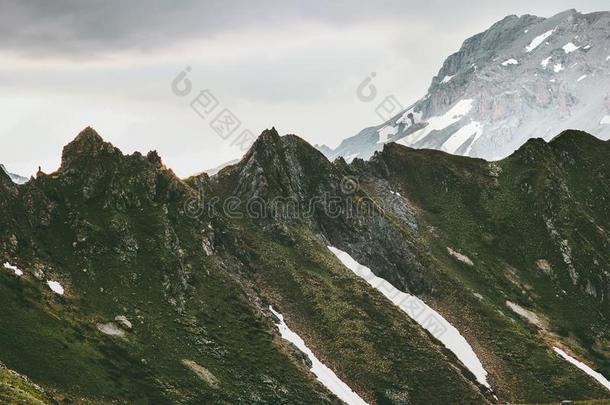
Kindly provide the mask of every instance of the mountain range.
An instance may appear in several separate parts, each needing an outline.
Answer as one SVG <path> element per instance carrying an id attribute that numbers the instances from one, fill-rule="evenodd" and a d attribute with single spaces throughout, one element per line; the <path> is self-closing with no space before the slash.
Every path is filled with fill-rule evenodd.
<path id="1" fill-rule="evenodd" d="M 602 139 L 610 139 L 610 40 L 609 36 L 610 12 L 580 13 L 575 10 L 569 10 L 548 18 L 527 15 L 519 16 L 511 15 L 496 23 L 487 30 L 465 40 L 460 49 L 446 59 L 423 97 L 382 124 L 363 129 L 356 135 L 346 139 L 334 150 L 322 145 L 319 149 L 332 160 L 340 156 L 344 157 L 348 162 L 355 158 L 368 159 L 387 142 L 396 142 L 410 147 L 436 149 L 455 154 L 494 160 L 507 157 L 530 138 L 542 138 L 548 141 L 563 130 L 570 129 L 584 130 Z"/>
<path id="2" fill-rule="evenodd" d="M 0 164 L 0 171 L 1 171 L 7 175 L 11 180 L 12 181 L 17 184 L 22 184 L 27 183 L 28 179 L 22 176 L 12 173 L 8 172 L 4 165 Z"/>
<path id="3" fill-rule="evenodd" d="M 426 404 L 543 403 L 570 400 L 610 401 L 610 305 L 610 158 L 610 143 L 579 131 L 565 131 L 549 140 L 531 138 L 508 157 L 494 162 L 388 142 L 367 161 L 330 160 L 296 135 L 280 136 L 275 129 L 265 130 L 242 159 L 209 177 L 206 173 L 180 180 L 155 152 L 126 155 L 88 127 L 63 149 L 61 167 L 54 173 L 39 175 L 19 186 L 0 170 L 0 349 L 0 402 L 31 403 L 277 404 L 312 403 Z"/>

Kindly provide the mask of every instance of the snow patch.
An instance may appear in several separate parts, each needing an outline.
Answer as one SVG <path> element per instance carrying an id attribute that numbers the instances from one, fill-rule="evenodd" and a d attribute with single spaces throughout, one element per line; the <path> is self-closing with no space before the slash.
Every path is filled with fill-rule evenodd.
<path id="1" fill-rule="evenodd" d="M 568 43 L 562 47 L 562 48 L 566 54 L 573 52 L 581 47 L 579 46 L 577 46 L 571 42 Z"/>
<path id="2" fill-rule="evenodd" d="M 17 267 L 12 265 L 8 262 L 6 262 L 5 264 L 4 262 L 4 267 L 6 267 L 8 269 L 13 271 L 15 275 L 20 277 L 24 274 L 22 270 Z"/>
<path id="3" fill-rule="evenodd" d="M 501 63 L 502 66 L 515 65 L 519 64 L 519 63 L 516 59 L 512 58 L 509 59 Z"/>
<path id="4" fill-rule="evenodd" d="M 280 333 L 282 338 L 294 344 L 297 348 L 308 356 L 312 363 L 310 371 L 316 376 L 318 380 L 334 394 L 349 405 L 355 404 L 359 405 L 367 403 L 346 384 L 336 376 L 334 372 L 325 365 L 319 361 L 312 351 L 308 348 L 302 338 L 287 326 L 282 315 L 269 306 L 270 311 L 279 319 L 280 323 L 276 324 Z"/>
<path id="5" fill-rule="evenodd" d="M 574 365 L 587 374 L 596 380 L 607 389 L 610 390 L 610 381 L 604 377 L 601 373 L 597 372 L 582 362 L 570 356 L 565 352 L 557 347 L 553 347 L 553 350 L 561 357 L 565 360 Z"/>
<path id="6" fill-rule="evenodd" d="M 395 124 L 397 125 L 402 123 L 403 124 L 407 127 L 411 125 L 412 123 L 417 123 L 421 121 L 423 114 L 422 112 L 414 112 L 412 108 L 403 113 L 403 115 L 397 120 Z M 413 118 L 413 122 L 411 120 L 411 118 L 409 118 L 409 114 L 412 114 Z"/>
<path id="7" fill-rule="evenodd" d="M 475 142 L 483 133 L 483 127 L 481 123 L 476 121 L 471 121 L 470 123 L 464 126 L 454 133 L 450 138 L 445 141 L 441 147 L 441 151 L 442 150 L 449 153 L 454 153 L 467 141 L 474 135 L 475 136 L 471 144 Z M 469 145 L 468 152 L 471 148 Z"/>
<path id="8" fill-rule="evenodd" d="M 605 125 L 610 125 L 610 115 L 606 115 L 601 119 L 600 124 Z"/>
<path id="9" fill-rule="evenodd" d="M 549 56 L 541 61 L 541 66 L 546 69 L 549 63 L 552 58 L 552 56 Z"/>
<path id="10" fill-rule="evenodd" d="M 553 34 L 554 30 L 554 29 L 546 32 L 536 37 L 532 40 L 528 46 L 526 46 L 525 51 L 529 53 L 543 43 L 549 36 Z"/>
<path id="11" fill-rule="evenodd" d="M 591 48 L 591 45 L 586 45 L 586 46 L 582 48 L 585 50 L 587 50 Z"/>
<path id="12" fill-rule="evenodd" d="M 577 82 L 579 82 L 583 80 L 589 76 L 585 74 L 585 75 L 580 76 L 576 81 Z"/>
<path id="13" fill-rule="evenodd" d="M 57 294 L 62 295 L 64 294 L 64 289 L 59 282 L 49 280 L 48 282 L 47 280 L 47 284 L 50 289 Z"/>
<path id="14" fill-rule="evenodd" d="M 478 382 L 489 388 L 491 388 L 487 381 L 487 373 L 479 359 L 469 344 L 459 331 L 437 312 L 415 296 L 403 292 L 397 289 L 385 279 L 376 276 L 369 268 L 358 263 L 347 253 L 328 245 L 329 250 L 350 270 L 380 292 L 395 305 L 421 326 L 428 331 L 448 349 L 452 351 L 457 357 L 475 376 Z"/>
<path id="15" fill-rule="evenodd" d="M 554 65 L 553 69 L 555 73 L 558 73 L 564 70 L 564 68 L 562 64 L 560 63 L 558 63 Z"/>
<path id="16" fill-rule="evenodd" d="M 398 130 L 398 128 L 390 125 L 386 125 L 378 131 L 379 139 L 377 143 L 380 144 L 386 143 L 390 137 L 396 134 Z"/>
<path id="17" fill-rule="evenodd" d="M 446 75 L 441 81 L 440 83 L 442 84 L 445 83 L 449 82 L 454 76 L 455 75 Z"/>
<path id="18" fill-rule="evenodd" d="M 470 258 L 454 250 L 447 246 L 447 250 L 449 254 L 450 255 L 459 261 L 466 264 L 470 266 L 473 266 L 474 264 Z"/>
<path id="19" fill-rule="evenodd" d="M 524 308 L 517 304 L 510 301 L 506 301 L 506 305 L 514 312 L 528 320 L 531 323 L 541 328 L 542 324 L 539 318 L 535 313 Z"/>
<path id="20" fill-rule="evenodd" d="M 401 139 L 397 142 L 409 146 L 421 139 L 422 139 L 435 130 L 441 130 L 459 121 L 463 117 L 472 110 L 473 99 L 464 99 L 457 102 L 454 106 L 441 116 L 434 116 L 429 118 L 427 126 L 415 132 L 410 136 Z"/>
<path id="21" fill-rule="evenodd" d="M 96 325 L 97 329 L 101 332 L 105 334 L 110 336 L 123 337 L 125 336 L 125 332 L 116 325 L 115 323 L 110 322 L 108 323 L 101 323 Z"/>

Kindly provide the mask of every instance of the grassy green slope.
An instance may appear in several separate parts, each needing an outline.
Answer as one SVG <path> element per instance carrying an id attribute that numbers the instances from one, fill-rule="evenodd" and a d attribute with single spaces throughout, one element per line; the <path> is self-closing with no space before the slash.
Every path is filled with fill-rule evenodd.
<path id="1" fill-rule="evenodd" d="M 21 226 L 11 229 L 17 241 L 16 246 L 9 245 L 2 255 L 25 270 L 26 274 L 19 279 L 2 270 L 2 304 L 9 310 L 0 312 L 0 323 L 4 332 L 0 338 L 0 358 L 10 367 L 70 398 L 86 398 L 90 401 L 118 401 L 132 403 L 286 403 L 334 403 L 338 402 L 287 352 L 278 349 L 275 326 L 252 305 L 246 290 L 218 257 L 207 256 L 202 248 L 202 235 L 208 228 L 203 220 L 192 221 L 180 212 L 189 189 L 168 172 L 137 156 L 127 157 L 102 153 L 93 160 L 74 162 L 57 174 L 40 178 L 23 189 L 22 208 L 14 207 L 16 214 L 28 217 Z M 95 325 L 110 322 L 119 314 L 124 315 L 133 323 L 133 329 L 120 338 L 103 335 Z M 66 297 L 57 296 L 32 275 L 36 269 L 43 269 L 46 278 L 58 279 L 66 289 Z M 206 381 L 184 365 L 186 360 L 196 363 L 214 376 Z M 68 170 L 75 165 L 84 168 L 71 174 Z"/>
<path id="2" fill-rule="evenodd" d="M 550 345 L 564 343 L 579 355 L 597 363 L 599 369 L 607 374 L 608 312 L 604 297 L 608 295 L 607 256 L 608 199 L 609 145 L 588 135 L 574 132 L 564 134 L 548 144 L 540 140 L 532 140 L 512 156 L 502 161 L 494 163 L 448 155 L 437 151 L 416 151 L 393 145 L 384 150 L 382 160 L 389 168 L 391 182 L 418 207 L 429 263 L 436 292 L 430 297 L 448 318 L 453 319 L 477 347 L 500 393 L 511 400 L 547 402 L 554 399 L 607 397 L 609 393 L 571 366 L 564 364 L 549 349 Z M 506 305 L 507 299 L 537 313 L 544 322 L 543 327 L 536 327 L 511 311 Z M 447 246 L 472 258 L 474 266 L 463 264 L 448 255 Z M 570 244 L 569 266 L 564 258 L 563 240 Z M 540 259 L 550 263 L 551 270 L 542 270 L 536 265 Z M 575 285 L 570 275 L 571 265 L 579 277 Z"/>

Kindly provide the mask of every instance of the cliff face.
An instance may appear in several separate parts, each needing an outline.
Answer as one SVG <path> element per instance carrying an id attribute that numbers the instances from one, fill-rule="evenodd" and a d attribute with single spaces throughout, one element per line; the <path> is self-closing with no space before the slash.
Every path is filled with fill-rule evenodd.
<path id="1" fill-rule="evenodd" d="M 495 400 L 459 360 L 432 335 L 339 262 L 326 246 L 338 247 L 401 290 L 417 295 L 451 322 L 470 343 L 486 370 L 494 395 L 505 401 L 536 402 L 609 397 L 599 384 L 554 354 L 552 346 L 561 347 L 607 374 L 609 363 L 608 295 L 610 291 L 608 259 L 610 145 L 581 132 L 566 132 L 552 141 L 532 140 L 506 159 L 496 163 L 389 144 L 369 161 L 330 161 L 294 134 L 281 137 L 274 129 L 265 131 L 242 160 L 211 177 L 205 175 L 179 180 L 155 152 L 125 156 L 88 127 L 64 150 L 61 169 L 17 187 L 1 173 L 0 262 L 9 264 L 0 273 L 0 358 L 8 367 L 30 378 L 55 399 L 89 403 L 115 401 L 142 403 L 338 403 L 338 399 L 312 377 L 309 359 L 279 337 L 270 304 L 285 316 L 286 322 L 327 366 L 369 403 L 483 403 Z M 540 322 L 533 324 L 510 308 L 521 308 L 535 314 Z M 11 265 L 24 271 L 18 277 Z"/>

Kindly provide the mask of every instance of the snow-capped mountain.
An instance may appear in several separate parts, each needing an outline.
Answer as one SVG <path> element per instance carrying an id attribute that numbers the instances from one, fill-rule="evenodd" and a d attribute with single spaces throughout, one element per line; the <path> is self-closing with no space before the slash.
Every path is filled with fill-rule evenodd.
<path id="1" fill-rule="evenodd" d="M 16 184 L 22 184 L 27 183 L 28 179 L 22 176 L 12 173 L 8 172 L 4 165 L 0 164 L 0 170 L 1 170 L 8 175 L 11 180 Z"/>
<path id="2" fill-rule="evenodd" d="M 542 137 L 548 140 L 563 130 L 573 128 L 587 131 L 603 139 L 610 139 L 610 12 L 583 14 L 569 9 L 548 19 L 530 15 L 519 16 L 511 15 L 496 23 L 487 30 L 466 40 L 459 51 L 448 57 L 432 82 L 426 95 L 418 101 L 382 125 L 366 128 L 356 135 L 345 140 L 333 151 L 319 149 L 332 159 L 342 155 L 349 161 L 355 157 L 367 159 L 387 142 L 396 142 L 410 147 L 439 149 L 450 153 L 495 160 L 508 156 L 531 137 Z"/>

